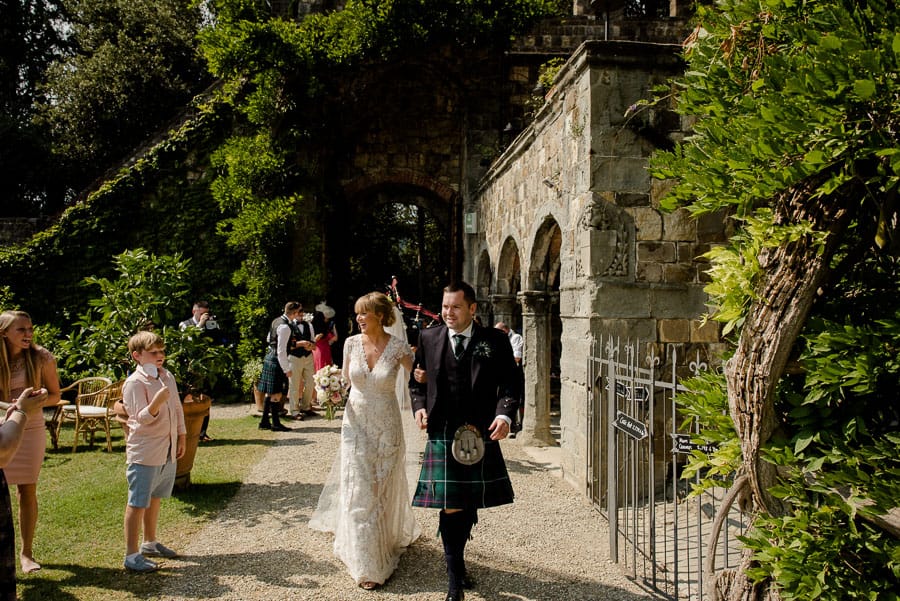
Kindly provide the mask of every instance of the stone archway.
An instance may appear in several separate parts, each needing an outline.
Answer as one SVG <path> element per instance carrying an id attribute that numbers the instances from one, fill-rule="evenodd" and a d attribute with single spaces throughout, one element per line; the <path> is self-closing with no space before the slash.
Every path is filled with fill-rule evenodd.
<path id="1" fill-rule="evenodd" d="M 491 301 L 493 308 L 494 322 L 503 321 L 511 328 L 517 331 L 521 331 L 521 307 L 518 302 L 517 295 L 521 290 L 521 261 L 518 246 L 514 238 L 510 236 L 505 241 L 501 250 L 497 266 L 497 277 Z"/>
<path id="2" fill-rule="evenodd" d="M 487 302 L 491 297 L 491 293 L 493 278 L 493 272 L 489 254 L 487 249 L 482 249 L 478 257 L 476 267 L 475 280 L 473 284 L 476 294 L 479 310 L 485 325 L 490 325 L 490 322 L 493 318 L 493 313 L 491 305 Z"/>
<path id="3" fill-rule="evenodd" d="M 414 303 L 421 303 L 429 310 L 439 313 L 441 292 L 444 285 L 453 278 L 456 218 L 459 196 L 453 189 L 432 178 L 411 169 L 382 170 L 377 176 L 362 176 L 344 185 L 343 190 L 346 204 L 339 217 L 328 220 L 338 228 L 329 232 L 329 264 L 334 266 L 333 272 L 346 274 L 349 270 L 353 279 L 353 269 L 360 271 L 359 264 L 368 263 L 372 266 L 361 270 L 360 277 L 369 277 L 369 281 L 352 283 L 370 289 L 380 289 L 396 275 L 399 279 L 400 289 L 404 299 Z M 420 252 L 417 256 L 409 257 L 398 266 L 394 253 L 372 252 L 364 247 L 365 240 L 374 235 L 384 217 L 379 215 L 390 207 L 411 207 L 408 242 L 414 241 Z M 426 247 L 420 242 L 426 235 L 430 239 L 436 236 L 442 239 L 436 248 Z M 333 281 L 333 288 L 340 289 L 352 284 L 346 281 Z M 405 249 L 407 245 L 399 240 L 393 240 Z"/>
<path id="4" fill-rule="evenodd" d="M 547 215 L 536 232 L 529 262 L 527 289 L 517 294 L 522 306 L 523 330 L 525 341 L 525 414 L 522 436 L 526 444 L 541 445 L 557 445 L 551 426 L 551 400 L 554 394 L 559 394 L 559 369 L 561 354 L 561 324 L 559 310 L 559 292 L 561 263 L 562 231 L 556 219 Z"/>

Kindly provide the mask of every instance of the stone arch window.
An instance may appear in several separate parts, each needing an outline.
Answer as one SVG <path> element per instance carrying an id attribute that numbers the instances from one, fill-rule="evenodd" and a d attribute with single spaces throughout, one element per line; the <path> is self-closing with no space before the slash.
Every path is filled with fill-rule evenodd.
<path id="1" fill-rule="evenodd" d="M 494 291 L 501 294 L 514 294 L 521 289 L 521 263 L 519 250 L 517 245 L 515 239 L 510 236 L 506 240 L 503 245 L 497 265 L 497 283 Z"/>
<path id="2" fill-rule="evenodd" d="M 478 257 L 475 286 L 476 294 L 477 298 L 482 299 L 488 299 L 491 295 L 491 286 L 493 279 L 493 273 L 489 254 L 487 249 L 483 249 Z"/>
<path id="3" fill-rule="evenodd" d="M 532 251 L 529 272 L 529 290 L 545 290 L 558 289 L 561 263 L 561 255 L 562 235 L 561 230 L 556 220 L 551 217 L 546 217 L 537 233 Z"/>

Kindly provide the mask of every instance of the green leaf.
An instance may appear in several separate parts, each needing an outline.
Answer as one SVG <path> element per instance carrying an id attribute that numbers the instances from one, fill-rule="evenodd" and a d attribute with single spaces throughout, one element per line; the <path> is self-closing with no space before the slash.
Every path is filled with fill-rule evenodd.
<path id="1" fill-rule="evenodd" d="M 855 80 L 853 86 L 853 90 L 860 98 L 865 99 L 871 98 L 875 94 L 876 88 L 875 82 L 871 80 Z"/>

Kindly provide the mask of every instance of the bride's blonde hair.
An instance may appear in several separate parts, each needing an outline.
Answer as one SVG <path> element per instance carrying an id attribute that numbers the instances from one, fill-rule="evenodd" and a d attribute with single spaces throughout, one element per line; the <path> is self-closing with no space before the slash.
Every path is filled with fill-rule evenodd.
<path id="1" fill-rule="evenodd" d="M 354 306 L 354 310 L 357 314 L 372 312 L 380 316 L 382 325 L 387 328 L 394 323 L 395 319 L 392 302 L 385 294 L 375 291 L 358 298 Z"/>

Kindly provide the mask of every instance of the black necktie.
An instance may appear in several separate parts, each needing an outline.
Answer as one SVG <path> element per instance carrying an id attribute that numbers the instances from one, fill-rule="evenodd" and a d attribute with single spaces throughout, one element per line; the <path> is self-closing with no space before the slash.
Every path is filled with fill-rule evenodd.
<path id="1" fill-rule="evenodd" d="M 464 342 L 466 337 L 461 334 L 457 334 L 453 336 L 454 344 L 453 352 L 456 358 L 460 359 L 463 354 L 465 350 Z"/>

